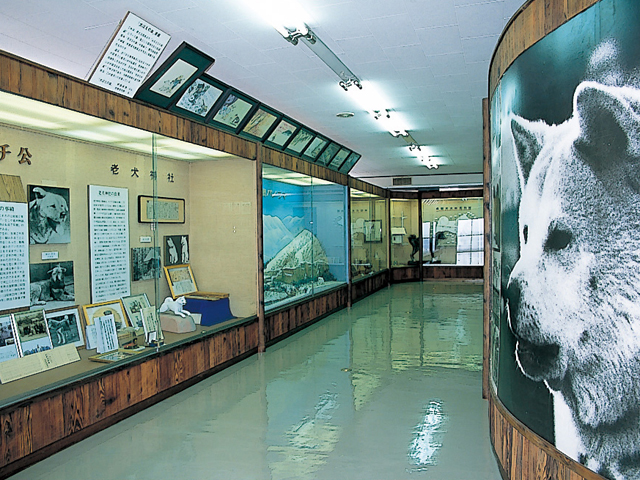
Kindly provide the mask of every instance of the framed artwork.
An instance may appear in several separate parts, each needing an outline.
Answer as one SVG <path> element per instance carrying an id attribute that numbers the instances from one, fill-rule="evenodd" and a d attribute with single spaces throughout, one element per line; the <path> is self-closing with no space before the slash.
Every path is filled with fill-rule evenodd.
<path id="1" fill-rule="evenodd" d="M 135 98 L 151 103 L 162 108 L 167 108 L 179 99 L 194 79 L 200 76 L 214 63 L 214 59 L 185 42 L 183 42 L 169 58 L 145 81 L 136 94 Z"/>
<path id="2" fill-rule="evenodd" d="M 150 196 L 138 195 L 138 223 L 154 223 L 157 215 L 157 223 L 185 223 L 185 199 L 163 197 L 157 197 L 156 205 L 156 211 L 154 214 L 154 197 Z"/>
<path id="3" fill-rule="evenodd" d="M 337 143 L 333 142 L 328 146 L 324 150 L 317 159 L 316 162 L 317 163 L 324 166 L 328 166 L 335 154 L 339 151 L 341 147 Z"/>
<path id="4" fill-rule="evenodd" d="M 361 155 L 357 153 L 353 152 L 347 157 L 347 158 L 341 167 L 340 166 L 338 172 L 342 173 L 347 174 L 353 167 L 361 157 Z"/>
<path id="5" fill-rule="evenodd" d="M 263 106 L 260 106 L 253 114 L 241 130 L 240 134 L 254 139 L 261 140 L 266 136 L 278 119 L 279 115 L 269 110 Z"/>
<path id="6" fill-rule="evenodd" d="M 267 145 L 276 148 L 283 148 L 288 142 L 294 138 L 299 126 L 287 119 L 281 118 L 275 128 L 264 142 Z"/>
<path id="7" fill-rule="evenodd" d="M 116 362 L 122 360 L 127 360 L 132 358 L 136 356 L 139 352 L 129 352 L 121 350 L 117 350 L 90 356 L 89 359 L 91 361 L 103 363 L 111 363 Z"/>
<path id="8" fill-rule="evenodd" d="M 256 104 L 256 102 L 241 94 L 235 91 L 230 91 L 209 122 L 224 129 L 236 132 L 245 119 L 250 113 Z"/>
<path id="9" fill-rule="evenodd" d="M 294 136 L 286 147 L 286 152 L 293 153 L 299 156 L 314 138 L 315 134 L 303 128 L 300 129 Z"/>
<path id="10" fill-rule="evenodd" d="M 157 312 L 155 307 L 146 307 L 142 309 L 142 314 L 146 343 L 159 342 L 165 339 L 158 316 Z"/>
<path id="11" fill-rule="evenodd" d="M 36 185 L 28 185 L 29 235 L 29 244 L 65 244 L 71 242 L 70 229 L 69 188 L 51 187 Z"/>
<path id="12" fill-rule="evenodd" d="M 160 278 L 161 274 L 160 272 L 161 260 L 160 247 L 135 247 L 131 249 L 131 261 L 132 281 L 138 281 L 155 279 Z"/>
<path id="13" fill-rule="evenodd" d="M 82 307 L 86 325 L 94 325 L 96 318 L 103 317 L 112 313 L 117 331 L 126 327 L 131 326 L 128 321 L 122 301 L 118 299 L 94 304 L 85 305 Z"/>
<path id="14" fill-rule="evenodd" d="M 206 75 L 200 77 L 195 79 L 187 88 L 178 99 L 175 105 L 171 107 L 171 110 L 202 121 L 206 119 L 218 101 L 229 88 Z"/>
<path id="15" fill-rule="evenodd" d="M 184 295 L 197 292 L 196 282 L 190 265 L 175 265 L 173 266 L 165 266 L 164 269 L 168 284 L 173 298 Z"/>
<path id="16" fill-rule="evenodd" d="M 365 220 L 364 224 L 365 234 L 365 242 L 382 242 L 382 222 L 379 220 Z"/>
<path id="17" fill-rule="evenodd" d="M 16 358 L 19 358 L 19 353 L 10 314 L 5 316 L 0 316 L 0 362 L 2 362 Z"/>
<path id="18" fill-rule="evenodd" d="M 351 152 L 350 150 L 343 147 L 338 152 L 333 158 L 328 166 L 334 170 L 338 170 L 340 167 L 348 157 Z"/>
<path id="19" fill-rule="evenodd" d="M 309 160 L 315 161 L 316 159 L 327 145 L 329 141 L 322 137 L 318 136 L 313 139 L 311 143 L 310 142 L 304 151 L 303 157 Z"/>
<path id="20" fill-rule="evenodd" d="M 151 306 L 148 298 L 146 294 L 142 293 L 143 294 L 134 295 L 122 298 L 122 302 L 128 318 L 131 325 L 136 328 L 142 328 L 144 325 L 142 313 L 142 309 Z"/>
<path id="21" fill-rule="evenodd" d="M 164 244 L 165 248 L 164 263 L 165 266 L 171 266 L 181 264 L 189 264 L 189 235 L 173 235 L 164 237 Z"/>
<path id="22" fill-rule="evenodd" d="M 63 308 L 49 311 L 45 311 L 45 316 L 49 330 L 53 348 L 65 345 L 72 344 L 77 347 L 84 346 L 83 329 L 82 323 L 79 311 L 79 307 L 75 306 L 71 308 Z"/>
<path id="23" fill-rule="evenodd" d="M 44 312 L 44 310 L 32 310 L 12 314 L 13 322 L 13 326 L 16 336 L 19 354 L 22 357 L 48 350 L 53 348 Z"/>
<path id="24" fill-rule="evenodd" d="M 75 302 L 74 281 L 74 270 L 72 261 L 64 262 L 29 264 L 30 280 L 30 295 L 31 307 L 50 309 L 72 306 Z"/>

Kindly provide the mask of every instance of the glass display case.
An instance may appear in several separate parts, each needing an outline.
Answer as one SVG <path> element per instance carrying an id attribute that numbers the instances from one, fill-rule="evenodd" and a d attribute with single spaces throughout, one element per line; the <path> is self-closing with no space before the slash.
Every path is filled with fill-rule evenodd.
<path id="1" fill-rule="evenodd" d="M 263 165 L 263 238 L 265 306 L 267 310 L 275 308 L 348 282 L 347 264 L 346 213 L 346 187 L 320 179 L 268 165 Z"/>
<path id="2" fill-rule="evenodd" d="M 350 189 L 351 233 L 351 276 L 353 280 L 374 274 L 388 268 L 388 204 L 385 198 L 355 189 Z"/>
<path id="3" fill-rule="evenodd" d="M 484 241 L 483 198 L 453 198 L 451 199 L 422 199 L 422 238 L 423 260 L 425 265 L 439 264 L 454 265 L 484 265 Z"/>
<path id="4" fill-rule="evenodd" d="M 410 266 L 414 266 L 419 264 L 419 220 L 418 216 L 419 201 L 416 199 L 391 199 L 390 203 L 391 217 L 390 233 L 391 251 L 391 267 Z"/>
<path id="5" fill-rule="evenodd" d="M 96 325 L 96 320 L 112 316 L 117 334 L 116 350 L 127 337 L 140 348 L 148 341 L 140 310 L 151 307 L 148 316 L 160 323 L 159 307 L 171 293 L 162 267 L 173 265 L 189 265 L 200 292 L 218 292 L 228 299 L 230 314 L 225 321 L 257 315 L 257 246 L 256 175 L 253 161 L 3 92 L 0 96 L 0 138 L 3 182 L 12 177 L 22 184 L 22 192 L 15 192 L 16 201 L 1 202 L 3 209 L 26 203 L 23 237 L 1 236 L 4 249 L 26 241 L 24 261 L 26 294 L 13 295 L 5 290 L 0 299 L 0 366 L 7 361 L 19 361 L 34 349 L 24 348 L 13 355 L 13 345 L 48 337 L 48 345 L 39 345 L 38 350 L 66 348 L 73 343 L 80 359 L 74 365 L 25 377 L 2 386 L 0 404 L 68 378 L 110 367 L 87 360 L 96 354 L 96 341 L 87 325 Z M 191 332 L 164 336 L 164 346 L 207 333 L 204 321 Z M 139 356 L 158 351 L 148 348 L 135 351 Z M 164 349 L 159 335 L 154 346 Z"/>

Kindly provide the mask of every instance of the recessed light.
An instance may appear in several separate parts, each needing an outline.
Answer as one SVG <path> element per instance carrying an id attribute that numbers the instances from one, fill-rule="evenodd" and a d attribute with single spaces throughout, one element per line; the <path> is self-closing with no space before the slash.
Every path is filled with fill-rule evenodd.
<path id="1" fill-rule="evenodd" d="M 350 118 L 354 116 L 355 114 L 352 112 L 343 112 L 336 114 L 337 117 L 342 118 Z"/>

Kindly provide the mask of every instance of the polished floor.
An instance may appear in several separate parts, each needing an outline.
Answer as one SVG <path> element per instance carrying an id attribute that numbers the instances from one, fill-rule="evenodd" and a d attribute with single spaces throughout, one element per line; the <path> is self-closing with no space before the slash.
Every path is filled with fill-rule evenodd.
<path id="1" fill-rule="evenodd" d="M 46 480 L 239 479 L 255 480 L 314 479 L 348 480 L 363 479 L 449 479 L 500 480 L 500 476 L 489 442 L 487 403 L 481 397 L 482 327 L 482 286 L 474 284 L 428 282 L 396 285 L 385 289 L 269 348 L 265 354 L 250 358 L 15 475 L 12 479 Z"/>

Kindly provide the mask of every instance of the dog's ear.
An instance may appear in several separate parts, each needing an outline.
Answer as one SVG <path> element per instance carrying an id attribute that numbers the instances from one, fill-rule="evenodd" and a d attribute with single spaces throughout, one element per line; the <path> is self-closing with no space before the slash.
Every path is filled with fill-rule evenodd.
<path id="1" fill-rule="evenodd" d="M 574 109 L 577 113 L 581 130 L 580 136 L 575 143 L 575 147 L 585 161 L 597 171 L 614 167 L 612 163 L 622 159 L 634 159 L 636 164 L 640 155 L 640 139 L 637 134 L 640 127 L 640 118 L 638 111 L 640 104 L 640 94 L 638 90 L 627 87 L 610 87 L 594 82 L 583 82 L 576 90 L 574 97 Z"/>
<path id="2" fill-rule="evenodd" d="M 533 123 L 518 116 L 514 116 L 511 121 L 511 128 L 516 150 L 518 169 L 520 177 L 521 185 L 524 186 L 528 180 L 531 169 L 542 147 L 542 143 L 534 128 L 532 128 Z"/>
<path id="3" fill-rule="evenodd" d="M 32 191 L 35 197 L 35 198 L 39 199 L 44 198 L 44 197 L 47 193 L 45 190 L 39 187 L 34 187 Z"/>

